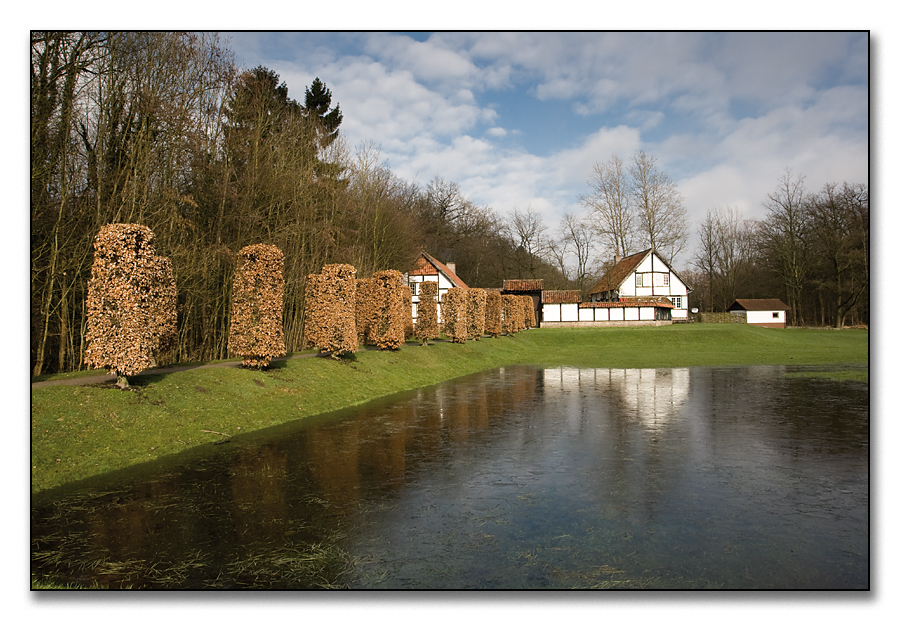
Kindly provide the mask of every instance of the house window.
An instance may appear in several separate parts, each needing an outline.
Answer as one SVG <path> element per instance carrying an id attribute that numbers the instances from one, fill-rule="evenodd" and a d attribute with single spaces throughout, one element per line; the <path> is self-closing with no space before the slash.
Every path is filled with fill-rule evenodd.
<path id="1" fill-rule="evenodd" d="M 650 286 L 650 280 L 651 274 L 645 274 L 637 273 L 636 276 L 636 286 L 639 287 Z"/>
<path id="2" fill-rule="evenodd" d="M 662 285 L 664 286 L 668 286 L 669 284 L 669 274 L 667 273 L 663 273 L 662 276 Z"/>
<path id="3" fill-rule="evenodd" d="M 772 318 L 775 319 L 779 319 L 780 317 L 780 313 L 778 312 L 773 312 L 772 314 Z"/>
<path id="4" fill-rule="evenodd" d="M 411 289 L 412 293 L 413 296 L 419 295 L 417 289 L 418 283 L 416 282 L 410 282 L 409 285 Z"/>
<path id="5" fill-rule="evenodd" d="M 671 297 L 670 299 L 675 307 L 679 309 L 682 307 L 682 298 L 680 297 Z"/>

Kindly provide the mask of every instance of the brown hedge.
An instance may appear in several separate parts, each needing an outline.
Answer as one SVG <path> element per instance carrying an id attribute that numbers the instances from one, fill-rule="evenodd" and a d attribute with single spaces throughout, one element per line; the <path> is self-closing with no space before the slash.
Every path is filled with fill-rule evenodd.
<path id="1" fill-rule="evenodd" d="M 429 339 L 437 339 L 440 335 L 440 328 L 438 320 L 437 297 L 438 286 L 436 282 L 432 281 L 425 281 L 419 284 L 419 299 L 417 307 L 417 316 L 415 326 L 415 336 L 426 344 Z"/>
<path id="2" fill-rule="evenodd" d="M 356 292 L 355 309 L 357 338 L 359 345 L 374 344 L 370 338 L 370 327 L 376 323 L 380 309 L 380 305 L 377 299 L 377 290 L 378 286 L 374 278 L 356 279 Z"/>
<path id="3" fill-rule="evenodd" d="M 468 289 L 467 317 L 468 323 L 468 335 L 476 341 L 480 340 L 485 331 L 485 314 L 486 296 L 487 292 L 483 289 Z"/>
<path id="4" fill-rule="evenodd" d="M 534 302 L 533 298 L 530 296 L 517 296 L 521 298 L 521 303 L 523 308 L 524 320 L 524 329 L 530 329 L 536 327 L 537 325 Z"/>
<path id="5" fill-rule="evenodd" d="M 501 295 L 502 305 L 502 321 L 503 331 L 508 335 L 512 335 L 524 329 L 524 316 L 523 307 L 518 299 L 522 296 L 508 295 Z"/>
<path id="6" fill-rule="evenodd" d="M 383 350 L 397 350 L 405 341 L 405 332 L 407 320 L 402 291 L 402 274 L 396 270 L 385 270 L 374 273 L 373 278 L 376 284 L 375 299 L 378 311 L 375 320 L 369 327 L 369 338 L 373 344 Z"/>
<path id="7" fill-rule="evenodd" d="M 347 264 L 331 264 L 323 267 L 321 273 L 321 279 L 307 279 L 307 286 L 313 285 L 313 291 L 306 291 L 307 333 L 308 343 L 323 352 L 330 352 L 333 357 L 358 351 L 358 339 L 356 325 L 356 293 L 355 268 Z"/>
<path id="8" fill-rule="evenodd" d="M 460 288 L 451 288 L 441 296 L 441 311 L 444 335 L 457 343 L 466 343 L 468 336 L 468 290 Z"/>
<path id="9" fill-rule="evenodd" d="M 155 255 L 153 232 L 147 226 L 132 224 L 109 224 L 101 228 L 94 240 L 95 253 L 88 285 L 85 363 L 92 368 L 105 368 L 119 376 L 123 384 L 127 383 L 125 377 L 134 375 L 155 364 L 155 354 L 175 345 L 177 331 L 176 291 L 171 264 L 167 259 Z"/>
<path id="10" fill-rule="evenodd" d="M 325 325 L 327 314 L 321 303 L 321 290 L 325 278 L 320 274 L 308 274 L 304 294 L 305 305 L 304 310 L 304 349 L 314 349 L 323 337 L 319 335 L 319 330 Z"/>
<path id="11" fill-rule="evenodd" d="M 502 295 L 496 290 L 486 290 L 485 313 L 485 332 L 493 337 L 497 337 L 502 331 Z"/>
<path id="12" fill-rule="evenodd" d="M 272 358 L 286 354 L 283 329 L 284 259 L 282 251 L 274 245 L 257 244 L 244 247 L 239 251 L 232 293 L 232 311 L 228 347 L 232 354 L 243 358 L 243 366 L 254 368 L 267 368 Z"/>

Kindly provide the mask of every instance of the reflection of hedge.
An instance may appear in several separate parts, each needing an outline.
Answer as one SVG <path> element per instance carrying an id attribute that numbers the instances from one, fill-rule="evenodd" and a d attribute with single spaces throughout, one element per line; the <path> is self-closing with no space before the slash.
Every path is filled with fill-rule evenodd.
<path id="1" fill-rule="evenodd" d="M 498 291 L 494 290 L 486 291 L 485 312 L 485 325 L 484 330 L 493 337 L 497 337 L 502 331 L 502 296 Z"/>
<path id="2" fill-rule="evenodd" d="M 476 341 L 480 340 L 485 331 L 485 314 L 486 292 L 484 289 L 469 289 L 467 309 L 468 335 Z"/>
<path id="3" fill-rule="evenodd" d="M 524 316 L 523 307 L 519 299 L 522 296 L 508 295 L 501 295 L 502 305 L 502 323 L 503 331 L 510 336 L 524 329 Z"/>
<path id="4" fill-rule="evenodd" d="M 440 333 L 437 310 L 437 299 L 436 299 L 438 287 L 437 283 L 433 281 L 425 281 L 419 284 L 419 299 L 417 307 L 417 317 L 415 325 L 415 336 L 426 344 L 429 339 L 435 339 L 439 337 Z"/>
<path id="5" fill-rule="evenodd" d="M 534 303 L 532 296 L 517 296 L 521 298 L 521 303 L 523 307 L 524 321 L 524 329 L 529 329 L 537 326 Z"/>
<path id="6" fill-rule="evenodd" d="M 176 344 L 176 292 L 171 264 L 166 258 L 155 256 L 153 232 L 146 226 L 131 224 L 111 224 L 101 228 L 94 241 L 95 254 L 88 285 L 85 363 L 92 368 L 105 368 L 120 376 L 120 384 L 127 384 L 126 376 L 133 375 L 155 364 L 154 355 Z"/>
<path id="7" fill-rule="evenodd" d="M 232 294 L 232 313 L 229 334 L 229 350 L 235 355 L 243 357 L 243 367 L 267 368 L 272 358 L 285 354 L 282 316 L 284 283 L 283 273 L 284 259 L 282 251 L 276 246 L 261 244 L 244 247 L 239 253 Z"/>
<path id="8" fill-rule="evenodd" d="M 455 343 L 465 343 L 468 336 L 468 315 L 467 311 L 468 303 L 468 291 L 461 288 L 451 288 L 441 296 L 441 313 L 443 321 L 443 333 Z"/>
<path id="9" fill-rule="evenodd" d="M 356 328 L 356 296 L 355 267 L 345 264 L 331 264 L 323 267 L 320 279 L 307 279 L 307 286 L 313 285 L 314 292 L 306 291 L 306 312 L 307 316 L 306 337 L 308 343 L 321 351 L 330 351 L 333 357 L 357 351 L 358 343 Z"/>

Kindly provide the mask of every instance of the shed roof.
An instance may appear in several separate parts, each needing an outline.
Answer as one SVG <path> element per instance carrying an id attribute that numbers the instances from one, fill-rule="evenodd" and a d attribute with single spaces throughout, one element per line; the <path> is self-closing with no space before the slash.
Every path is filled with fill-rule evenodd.
<path id="1" fill-rule="evenodd" d="M 566 304 L 575 303 L 581 303 L 581 290 L 547 290 L 542 292 L 541 302 L 549 304 L 558 303 Z"/>
<path id="2" fill-rule="evenodd" d="M 543 288 L 543 279 L 538 279 L 522 280 L 503 280 L 503 291 L 541 291 Z"/>
<path id="3" fill-rule="evenodd" d="M 727 310 L 763 311 L 778 310 L 789 311 L 791 308 L 779 299 L 737 299 Z"/>

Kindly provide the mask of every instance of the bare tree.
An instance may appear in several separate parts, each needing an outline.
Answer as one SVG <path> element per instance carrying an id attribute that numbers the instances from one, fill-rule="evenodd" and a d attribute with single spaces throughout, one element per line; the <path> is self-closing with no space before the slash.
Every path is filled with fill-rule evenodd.
<path id="1" fill-rule="evenodd" d="M 781 277 L 791 313 L 792 320 L 802 324 L 802 294 L 808 283 L 811 266 L 808 239 L 810 232 L 809 213 L 805 206 L 806 198 L 803 175 L 795 176 L 788 169 L 779 180 L 779 184 L 775 192 L 769 194 L 764 204 L 768 212 L 767 216 L 760 227 L 757 237 L 760 249 L 768 259 L 770 265 Z"/>
<path id="2" fill-rule="evenodd" d="M 559 228 L 560 239 L 558 246 L 564 262 L 568 259 L 574 260 L 574 278 L 569 278 L 575 282 L 584 295 L 586 286 L 590 279 L 589 269 L 591 264 L 594 238 L 596 234 L 588 219 L 579 217 L 567 212 L 560 223 Z M 565 275 L 569 273 L 563 265 L 562 270 Z"/>
<path id="3" fill-rule="evenodd" d="M 687 214 L 682 205 L 682 198 L 675 183 L 664 172 L 659 170 L 656 165 L 657 158 L 648 156 L 644 151 L 639 151 L 633 155 L 628 171 L 630 178 L 630 193 L 633 198 L 638 233 L 643 244 L 661 253 L 671 262 L 684 249 L 689 238 L 689 232 Z"/>
<path id="4" fill-rule="evenodd" d="M 581 197 L 581 201 L 590 215 L 594 228 L 602 243 L 616 254 L 624 256 L 632 254 L 635 231 L 635 224 L 631 198 L 629 194 L 629 182 L 623 162 L 616 154 L 607 162 L 595 163 L 588 182 L 592 189 L 591 195 Z"/>
<path id="5" fill-rule="evenodd" d="M 529 205 L 525 211 L 515 208 L 508 221 L 508 233 L 511 240 L 517 249 L 517 254 L 519 258 L 519 269 L 521 273 L 527 273 L 531 278 L 535 278 L 542 259 L 548 254 L 549 240 L 546 235 L 547 227 L 543 222 L 542 216 Z"/>
<path id="6" fill-rule="evenodd" d="M 708 292 L 708 300 L 712 310 L 724 311 L 737 296 L 738 289 L 750 258 L 751 228 L 752 224 L 743 220 L 737 208 L 725 207 L 710 210 L 699 228 L 699 245 L 693 259 L 693 264 L 703 273 Z"/>

